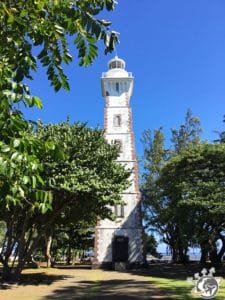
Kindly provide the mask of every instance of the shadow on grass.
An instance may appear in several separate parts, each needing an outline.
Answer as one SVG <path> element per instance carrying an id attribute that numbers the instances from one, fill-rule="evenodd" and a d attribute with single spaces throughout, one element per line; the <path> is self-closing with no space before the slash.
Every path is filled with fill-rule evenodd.
<path id="1" fill-rule="evenodd" d="M 35 274 L 29 273 L 31 274 L 27 273 L 26 274 L 22 274 L 20 279 L 18 283 L 18 285 L 49 285 L 57 281 L 62 280 L 69 278 L 73 277 L 72 276 L 64 275 L 57 275 L 42 273 Z"/>
<path id="2" fill-rule="evenodd" d="M 169 300 L 167 299 L 185 300 L 196 299 L 191 295 L 191 291 L 194 286 L 186 281 L 186 277 L 193 277 L 195 273 L 197 273 L 201 271 L 203 267 L 198 264 L 190 264 L 185 266 L 172 264 L 156 264 L 150 265 L 147 269 L 135 270 L 130 270 L 122 273 L 112 271 L 112 277 L 117 279 L 110 278 L 110 273 L 107 273 L 107 279 L 103 275 L 103 280 L 89 280 L 89 273 L 80 273 L 88 275 L 80 275 L 74 279 L 74 275 L 63 275 L 63 269 L 83 269 L 84 266 L 57 266 L 57 269 L 62 269 L 61 274 L 46 274 L 45 272 L 35 273 L 30 272 L 23 274 L 18 284 L 21 285 L 44 285 L 50 285 L 55 282 L 64 280 L 64 283 L 60 287 L 56 287 L 52 292 L 41 299 L 42 300 L 71 300 L 75 299 L 79 300 L 88 299 L 94 300 L 103 299 L 113 300 L 114 299 L 121 300 L 158 299 Z M 10 284 L 0 284 L 0 289 L 11 289 Z M 224 277 L 224 270 L 222 269 L 215 275 Z M 123 273 L 128 273 L 132 276 L 124 277 L 119 275 Z M 224 297 L 217 296 L 214 300 L 224 300 Z M 131 275 L 141 275 L 146 278 L 137 277 Z M 65 279 L 71 279 L 67 282 Z M 87 265 L 84 268 L 89 268 Z M 90 277 L 92 272 L 90 271 Z"/>
<path id="3" fill-rule="evenodd" d="M 19 280 L 19 281 L 16 282 L 12 280 L 8 282 L 0 281 L 0 289 L 9 289 L 16 284 L 16 285 L 20 285 L 24 286 L 29 285 L 50 285 L 55 282 L 57 281 L 66 279 L 71 277 L 72 276 L 63 275 L 59 275 L 47 274 L 43 272 L 41 273 L 36 273 L 38 274 L 30 273 L 22 274 Z"/>
<path id="4" fill-rule="evenodd" d="M 131 274 L 131 279 L 128 280 L 120 279 L 118 274 L 118 279 L 114 280 L 88 281 L 73 282 L 75 283 L 55 290 L 50 294 L 41 300 L 70 300 L 75 299 L 79 300 L 88 299 L 94 300 L 103 299 L 113 300 L 114 299 L 120 300 L 149 299 L 162 299 L 166 300 L 170 299 L 183 300 L 197 299 L 191 294 L 192 287 L 194 286 L 186 281 L 186 277 L 193 277 L 195 273 L 201 272 L 203 266 L 196 264 L 183 265 L 177 264 L 157 264 L 151 265 L 146 269 L 127 271 Z M 147 277 L 148 281 L 140 280 L 135 280 L 132 275 L 140 275 Z M 224 300 L 224 298 L 217 296 L 214 300 Z M 223 270 L 219 270 L 219 276 L 223 276 Z M 208 270 L 211 266 L 205 266 Z"/>
<path id="5" fill-rule="evenodd" d="M 166 264 L 160 263 L 156 263 L 154 264 L 150 264 L 147 268 L 138 270 L 130 270 L 128 271 L 132 274 L 137 274 L 145 276 L 149 276 L 163 278 L 167 279 L 186 280 L 188 276 L 189 277 L 193 277 L 195 273 L 201 273 L 202 268 L 206 268 L 208 271 L 212 266 L 211 264 L 203 265 L 199 263 L 191 263 L 184 265 L 180 264 L 164 263 Z M 225 277 L 225 267 L 220 267 L 222 268 L 216 269 L 216 273 L 215 276 L 220 276 Z"/>
<path id="6" fill-rule="evenodd" d="M 150 283 L 146 281 L 126 280 L 121 279 L 115 280 L 109 280 L 94 281 L 81 281 L 72 285 L 57 289 L 47 296 L 41 300 L 71 300 L 75 299 L 78 300 L 89 299 L 93 300 L 104 299 L 112 300 L 114 299 L 121 300 L 125 299 L 126 300 L 153 299 L 169 299 L 166 297 L 159 297 L 158 289 L 153 289 Z"/>
<path id="7" fill-rule="evenodd" d="M 168 285 L 164 283 L 161 283 L 159 288 L 160 288 L 161 293 L 168 296 L 168 298 L 169 300 L 171 296 L 171 299 L 182 300 L 188 300 L 193 299 L 195 298 L 191 295 L 191 291 L 193 287 L 194 286 L 188 285 L 186 286 L 188 287 L 180 286 L 170 286 L 172 285 L 168 283 Z M 152 282 L 153 284 L 155 283 L 153 282 Z"/>
<path id="8" fill-rule="evenodd" d="M 92 269 L 92 268 L 91 264 L 81 264 L 69 265 L 61 264 L 57 263 L 54 267 L 54 268 L 61 269 L 85 269 L 85 270 Z"/>
<path id="9" fill-rule="evenodd" d="M 205 267 L 208 271 L 212 266 L 211 264 L 202 265 L 196 262 L 194 263 L 190 263 L 185 265 L 168 263 L 162 264 L 163 263 L 150 264 L 147 269 L 134 270 L 130 270 L 129 273 L 141 275 L 149 278 L 149 281 L 157 287 L 158 287 L 162 294 L 168 295 L 168 300 L 171 296 L 173 299 L 179 300 L 200 299 L 192 295 L 191 292 L 195 285 L 187 281 L 187 277 L 192 277 L 193 279 L 195 273 L 201 274 L 201 270 Z M 220 267 L 222 268 L 216 269 L 216 274 L 213 275 L 225 278 L 225 272 L 224 267 Z M 217 300 L 224 300 L 225 298 L 217 295 L 214 299 Z"/>
<path id="10" fill-rule="evenodd" d="M 20 279 L 18 280 L 13 277 L 13 274 L 11 279 L 7 281 L 4 281 L 1 277 L 1 267 L 0 270 L 0 290 L 3 289 L 10 289 L 11 286 L 15 284 L 20 285 L 49 285 L 57 281 L 73 277 L 74 276 L 47 274 L 44 272 L 33 273 L 33 272 L 29 273 L 25 273 L 21 274 Z M 71 266 L 73 265 L 57 264 L 54 269 L 66 269 L 64 270 L 73 269 L 79 269 L 77 270 L 84 269 L 91 269 L 91 265 L 81 265 L 83 264 L 75 265 Z M 45 270 L 46 268 L 47 270 L 46 266 L 41 266 L 41 269 Z M 28 267 L 23 270 L 29 269 L 31 269 Z"/>

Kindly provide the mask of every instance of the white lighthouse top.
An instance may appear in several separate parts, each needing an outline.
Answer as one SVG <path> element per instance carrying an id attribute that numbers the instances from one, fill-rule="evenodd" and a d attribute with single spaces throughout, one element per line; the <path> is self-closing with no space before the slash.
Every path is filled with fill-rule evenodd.
<path id="1" fill-rule="evenodd" d="M 125 69 L 125 61 L 117 56 L 116 56 L 108 62 L 108 70 L 105 74 L 104 72 L 102 77 L 115 78 L 121 78 L 128 77 L 132 77 L 132 74 L 127 72 Z"/>
<path id="2" fill-rule="evenodd" d="M 109 70 L 114 69 L 125 69 L 125 62 L 122 58 L 121 60 L 118 56 L 116 56 L 108 62 L 108 66 Z"/>

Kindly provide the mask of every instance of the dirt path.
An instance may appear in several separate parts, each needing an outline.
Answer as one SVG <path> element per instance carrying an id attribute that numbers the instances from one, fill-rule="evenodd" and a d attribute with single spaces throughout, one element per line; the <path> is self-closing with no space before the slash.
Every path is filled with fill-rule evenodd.
<path id="1" fill-rule="evenodd" d="M 70 300 L 77 299 L 81 300 L 86 299 L 96 300 L 101 299 L 116 299 L 120 300 L 149 299 L 168 299 L 168 297 L 160 295 L 159 290 L 152 285 L 147 277 L 139 275 L 122 272 L 95 270 L 85 269 L 42 269 L 38 270 L 25 270 L 23 281 L 20 285 L 2 285 L 0 292 L 0 300 Z"/>

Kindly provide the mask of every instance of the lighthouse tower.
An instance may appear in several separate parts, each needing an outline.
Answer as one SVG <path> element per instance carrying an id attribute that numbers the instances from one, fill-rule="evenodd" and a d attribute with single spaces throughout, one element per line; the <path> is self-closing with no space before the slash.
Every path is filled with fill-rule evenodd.
<path id="1" fill-rule="evenodd" d="M 125 62 L 116 56 L 108 62 L 108 71 L 102 74 L 101 82 L 102 86 L 102 94 L 105 99 L 104 126 L 106 140 L 110 143 L 117 143 L 120 147 L 120 154 L 118 161 L 133 171 L 130 177 L 131 185 L 122 195 L 122 199 L 125 204 L 115 206 L 113 209 L 116 216 L 116 220 L 112 221 L 108 219 L 99 220 L 96 229 L 94 253 L 93 267 L 112 267 L 117 263 L 125 263 L 132 266 L 143 263 L 144 259 L 143 250 L 143 242 L 142 237 L 143 233 L 140 209 L 140 196 L 138 184 L 138 174 L 137 161 L 135 153 L 134 140 L 134 136 L 132 126 L 132 115 L 130 105 L 130 99 L 132 94 L 134 77 L 130 73 L 125 70 Z"/>

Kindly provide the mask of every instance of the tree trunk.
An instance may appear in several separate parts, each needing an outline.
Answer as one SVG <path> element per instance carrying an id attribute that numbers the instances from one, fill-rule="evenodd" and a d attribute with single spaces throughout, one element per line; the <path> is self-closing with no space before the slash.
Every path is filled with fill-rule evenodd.
<path id="1" fill-rule="evenodd" d="M 24 230 L 24 234 L 20 236 L 21 239 L 18 244 L 18 263 L 15 269 L 15 276 L 16 280 L 18 280 L 20 276 L 28 257 L 27 258 L 26 243 L 25 236 L 25 232 Z"/>
<path id="2" fill-rule="evenodd" d="M 200 244 L 201 250 L 201 254 L 200 263 L 202 264 L 206 264 L 206 263 L 209 258 L 209 252 L 208 254 L 209 245 L 208 241 L 205 241 Z"/>
<path id="3" fill-rule="evenodd" d="M 179 254 L 178 262 L 184 264 L 188 263 L 189 262 L 187 254 L 187 250 L 186 248 L 185 250 L 183 246 L 180 246 L 178 250 Z"/>
<path id="4" fill-rule="evenodd" d="M 221 262 L 223 258 L 225 251 L 225 237 L 221 234 L 219 234 L 219 236 L 222 242 L 222 246 L 218 254 L 218 257 L 220 261 Z"/>
<path id="5" fill-rule="evenodd" d="M 219 266 L 221 264 L 221 260 L 217 252 L 217 247 L 215 242 L 212 247 L 211 245 L 211 249 L 209 253 L 209 257 L 211 262 L 214 266 Z"/>
<path id="6" fill-rule="evenodd" d="M 187 249 L 183 246 L 181 241 L 179 239 L 176 244 L 171 247 L 172 249 L 172 262 L 177 263 L 187 263 L 188 261 L 187 253 Z"/>
<path id="7" fill-rule="evenodd" d="M 202 248 L 201 250 L 201 254 L 200 263 L 202 264 L 206 264 L 206 263 L 208 259 L 208 251 L 206 249 Z"/>
<path id="8" fill-rule="evenodd" d="M 70 243 L 69 243 L 67 251 L 67 265 L 70 265 L 71 263 L 71 247 Z"/>
<path id="9" fill-rule="evenodd" d="M 211 263 L 214 265 L 218 265 L 221 264 L 221 260 L 219 258 L 217 254 L 217 252 L 218 251 L 215 250 L 211 251 L 209 255 Z"/>
<path id="10" fill-rule="evenodd" d="M 8 265 L 8 263 L 4 263 L 3 265 L 2 272 L 2 277 L 3 281 L 8 281 L 12 280 L 13 276 L 12 275 L 11 269 Z"/>
<path id="11" fill-rule="evenodd" d="M 47 268 L 51 267 L 51 251 L 52 237 L 53 236 L 49 235 L 45 237 L 46 245 L 46 250 L 45 254 L 46 258 Z"/>
<path id="12" fill-rule="evenodd" d="M 178 252 L 176 248 L 177 247 L 171 247 L 172 251 L 172 262 L 175 263 L 178 261 Z"/>

